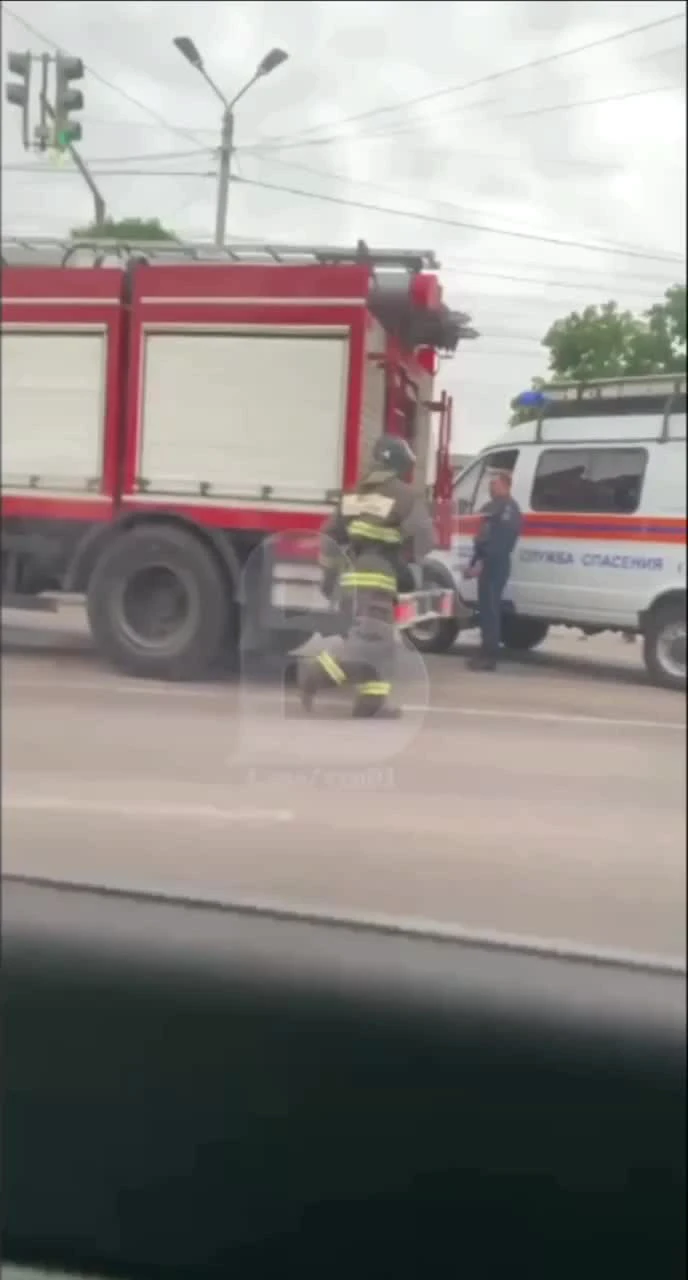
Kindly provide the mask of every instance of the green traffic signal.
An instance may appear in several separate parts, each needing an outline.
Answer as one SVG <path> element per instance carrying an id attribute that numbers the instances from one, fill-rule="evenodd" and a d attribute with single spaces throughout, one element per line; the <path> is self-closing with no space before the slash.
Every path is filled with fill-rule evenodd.
<path id="1" fill-rule="evenodd" d="M 79 141 L 82 135 L 82 129 L 80 124 L 75 124 L 67 129 L 61 129 L 57 132 L 56 139 L 56 146 L 58 150 L 63 151 L 67 149 L 71 145 Z"/>

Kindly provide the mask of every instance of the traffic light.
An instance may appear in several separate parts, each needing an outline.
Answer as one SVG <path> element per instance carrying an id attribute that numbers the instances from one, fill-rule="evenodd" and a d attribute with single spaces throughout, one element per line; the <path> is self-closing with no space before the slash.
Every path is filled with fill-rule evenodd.
<path id="1" fill-rule="evenodd" d="M 30 143 L 30 88 L 32 61 L 32 55 L 28 52 L 24 53 L 8 52 L 8 70 L 10 74 L 18 77 L 18 81 L 6 83 L 6 99 L 9 104 L 20 107 L 22 111 L 22 137 L 24 148 L 28 150 Z"/>
<path id="2" fill-rule="evenodd" d="M 83 109 L 84 99 L 81 91 L 71 87 L 71 82 L 82 79 L 84 75 L 84 65 L 81 59 L 58 53 L 56 57 L 56 83 L 54 137 L 54 145 L 58 151 L 63 151 L 82 138 L 82 128 L 81 123 L 70 118 L 72 113 Z"/>

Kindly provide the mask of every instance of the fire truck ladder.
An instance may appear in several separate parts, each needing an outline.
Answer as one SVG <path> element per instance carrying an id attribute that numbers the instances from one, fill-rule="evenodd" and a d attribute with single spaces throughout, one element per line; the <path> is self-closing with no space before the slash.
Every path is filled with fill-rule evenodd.
<path id="1" fill-rule="evenodd" d="M 2 265 L 65 266 L 125 265 L 133 260 L 143 260 L 161 265 L 183 263 L 199 265 L 369 265 L 372 269 L 402 270 L 413 274 L 439 269 L 440 265 L 433 251 L 408 249 L 390 250 L 371 250 L 362 240 L 352 249 L 326 245 L 284 245 L 238 240 L 218 249 L 208 243 L 173 239 L 142 241 L 127 241 L 115 239 L 2 236 Z"/>

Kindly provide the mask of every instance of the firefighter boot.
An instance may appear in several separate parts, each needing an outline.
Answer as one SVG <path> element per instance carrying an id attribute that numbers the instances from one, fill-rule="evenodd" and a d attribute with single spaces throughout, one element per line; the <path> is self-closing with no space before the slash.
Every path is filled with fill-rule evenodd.
<path id="1" fill-rule="evenodd" d="M 391 690 L 391 686 L 388 682 L 378 681 L 370 681 L 358 686 L 356 697 L 352 712 L 354 718 L 359 719 L 373 718 L 387 720 L 401 718 L 401 709 L 397 707 L 388 705 L 387 699 Z"/>
<path id="2" fill-rule="evenodd" d="M 321 691 L 337 689 L 346 684 L 347 678 L 346 673 L 337 661 L 328 651 L 323 650 L 314 658 L 309 658 L 301 664 L 298 681 L 302 709 L 307 714 L 312 711 L 316 694 Z"/>

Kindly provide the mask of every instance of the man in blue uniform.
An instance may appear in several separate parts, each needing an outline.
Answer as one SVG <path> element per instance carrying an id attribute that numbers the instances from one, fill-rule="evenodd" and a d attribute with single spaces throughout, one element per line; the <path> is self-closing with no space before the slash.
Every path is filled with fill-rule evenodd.
<path id="1" fill-rule="evenodd" d="M 482 645 L 480 655 L 468 663 L 471 669 L 483 671 L 495 671 L 497 666 L 501 637 L 502 598 L 510 575 L 512 554 L 520 535 L 522 520 L 520 508 L 511 495 L 511 473 L 503 471 L 494 471 L 490 478 L 490 500 L 481 511 L 481 524 L 474 542 L 473 556 L 466 576 L 478 578 L 478 606 Z"/>

